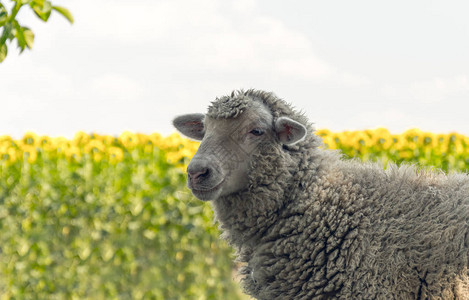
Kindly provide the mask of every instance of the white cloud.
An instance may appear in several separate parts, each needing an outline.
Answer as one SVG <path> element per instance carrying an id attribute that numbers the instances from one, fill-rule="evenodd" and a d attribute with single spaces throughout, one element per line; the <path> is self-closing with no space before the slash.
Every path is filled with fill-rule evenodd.
<path id="1" fill-rule="evenodd" d="M 231 1 L 231 6 L 235 11 L 243 13 L 249 13 L 253 11 L 257 6 L 257 4 L 256 0 L 239 0 L 235 1 Z"/>
<path id="2" fill-rule="evenodd" d="M 216 28 L 222 21 L 217 14 L 217 10 L 220 1 L 212 0 L 202 0 L 198 1 L 184 0 L 171 1 L 167 0 L 152 1 L 146 0 L 135 1 L 103 0 L 98 2 L 89 0 L 85 0 L 73 4 L 77 20 L 76 25 L 80 27 L 80 34 L 84 37 L 97 37 L 106 40 L 113 40 L 125 43 L 135 43 L 146 45 L 150 42 L 162 39 L 169 39 L 176 40 L 198 30 L 211 27 Z"/>
<path id="3" fill-rule="evenodd" d="M 204 70 L 218 77 L 226 75 L 243 76 L 247 78 L 270 75 L 278 79 L 294 79 L 310 81 L 324 81 L 347 85 L 367 84 L 368 80 L 350 73 L 346 73 L 324 61 L 315 54 L 313 44 L 305 34 L 292 30 L 279 20 L 262 14 L 258 9 L 256 0 L 229 1 L 205 0 L 195 1 L 189 0 L 167 1 L 117 1 L 105 0 L 93 3 L 93 11 L 89 11 L 83 1 L 74 4 L 77 15 L 76 29 L 81 38 L 103 44 L 109 41 L 116 43 L 114 47 L 134 45 L 151 50 L 146 58 L 153 61 L 152 67 L 178 74 L 195 70 Z M 108 51 L 119 51 L 115 48 Z"/>
<path id="4" fill-rule="evenodd" d="M 13 54 L 7 57 L 7 61 L 1 66 L 0 88 L 2 96 L 7 103 L 10 97 L 17 97 L 20 99 L 35 99 L 37 104 L 41 103 L 41 98 L 45 102 L 51 102 L 55 97 L 64 99 L 72 93 L 74 86 L 70 74 L 65 74 L 61 73 L 52 65 L 41 63 L 36 64 L 31 56 L 24 55 L 20 57 L 17 57 Z"/>
<path id="5" fill-rule="evenodd" d="M 130 101 L 130 102 L 140 99 L 143 89 L 143 88 L 138 82 L 128 77 L 122 75 L 116 74 L 107 74 L 96 78 L 92 80 L 91 84 L 92 90 L 96 99 L 107 99 L 115 101 Z"/>
<path id="6" fill-rule="evenodd" d="M 444 78 L 439 77 L 426 81 L 418 81 L 411 84 L 409 88 L 409 92 L 412 97 L 422 103 L 440 103 L 446 101 L 460 100 L 462 98 L 469 99 L 469 81 L 468 76 L 465 75 L 455 76 L 456 77 Z"/>
<path id="7" fill-rule="evenodd" d="M 363 129 L 383 127 L 386 128 L 392 128 L 393 133 L 400 133 L 408 129 L 415 127 L 413 124 L 419 124 L 422 126 L 428 125 L 428 122 L 421 122 L 426 120 L 418 119 L 416 115 L 409 114 L 399 109 L 394 108 L 392 109 L 382 110 L 378 111 L 370 110 L 359 113 L 352 118 L 349 122 L 357 125 L 341 124 L 345 127 L 358 126 L 351 129 L 363 130 Z"/>
<path id="8" fill-rule="evenodd" d="M 467 103 L 467 99 L 469 99 L 469 77 L 466 75 L 457 75 L 459 76 L 447 77 L 438 77 L 428 80 L 418 80 L 408 83 L 388 83 L 383 85 L 381 89 L 383 96 L 391 101 L 411 104 L 415 106 L 435 105 L 446 106 L 459 106 L 462 102 Z"/>

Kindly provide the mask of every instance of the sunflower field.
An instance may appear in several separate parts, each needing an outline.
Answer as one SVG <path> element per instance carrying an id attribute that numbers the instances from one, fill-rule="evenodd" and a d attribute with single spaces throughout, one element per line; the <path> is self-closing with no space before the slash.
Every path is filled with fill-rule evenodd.
<path id="1" fill-rule="evenodd" d="M 209 205 L 193 198 L 185 186 L 184 164 L 197 148 L 197 144 L 173 135 L 164 138 L 158 134 L 147 135 L 124 133 L 118 137 L 79 133 L 71 140 L 38 136 L 31 133 L 18 140 L 0 136 L 0 299 L 222 299 L 239 299 L 239 289 L 233 279 L 232 251 L 219 238 Z"/>
<path id="2" fill-rule="evenodd" d="M 319 130 L 317 134 L 322 137 L 327 148 L 334 149 L 339 149 L 347 158 L 357 157 L 364 161 L 372 160 L 382 162 L 385 167 L 390 162 L 394 162 L 398 164 L 405 163 L 417 164 L 422 166 L 433 167 L 440 169 L 446 172 L 456 171 L 469 172 L 469 137 L 457 133 L 443 134 L 437 134 L 416 129 L 412 129 L 400 134 L 391 134 L 387 129 L 381 128 L 362 131 L 348 131 L 337 133 L 330 132 L 329 130 Z"/>
<path id="3" fill-rule="evenodd" d="M 126 132 L 117 137 L 79 132 L 73 139 L 53 138 L 29 133 L 17 141 L 8 136 L 0 136 L 0 300 L 7 299 L 248 299 L 241 295 L 235 276 L 232 250 L 221 240 L 209 204 L 195 199 L 185 185 L 184 169 L 199 145 L 176 134 L 164 137 L 159 134 L 144 135 Z M 448 171 L 469 171 L 469 137 L 458 134 L 439 134 L 410 130 L 398 135 L 391 134 L 385 129 L 335 133 L 324 129 L 318 131 L 328 148 L 341 150 L 346 157 L 381 161 L 385 166 L 389 161 L 414 163 L 424 166 L 431 166 Z"/>

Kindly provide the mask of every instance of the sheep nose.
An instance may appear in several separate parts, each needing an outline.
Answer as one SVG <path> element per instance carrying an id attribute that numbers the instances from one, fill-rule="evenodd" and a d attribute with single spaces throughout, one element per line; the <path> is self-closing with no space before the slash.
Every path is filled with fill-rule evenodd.
<path id="1" fill-rule="evenodd" d="M 193 183 L 199 183 L 208 178 L 211 174 L 210 167 L 208 167 L 206 162 L 202 162 L 196 161 L 192 164 L 191 162 L 187 168 L 187 174 L 189 177 L 189 181 Z"/>
<path id="2" fill-rule="evenodd" d="M 210 173 L 209 169 L 207 168 L 201 168 L 203 169 L 195 170 L 187 170 L 188 174 L 190 180 L 195 183 L 196 182 L 202 181 L 203 179 L 208 177 Z"/>

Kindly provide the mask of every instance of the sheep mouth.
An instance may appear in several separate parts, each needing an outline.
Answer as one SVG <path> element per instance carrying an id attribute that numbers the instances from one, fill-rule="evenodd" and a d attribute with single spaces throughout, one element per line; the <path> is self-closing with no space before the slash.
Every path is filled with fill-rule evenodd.
<path id="1" fill-rule="evenodd" d="M 204 201 L 213 199 L 214 194 L 219 191 L 221 186 L 224 182 L 224 178 L 223 180 L 214 186 L 210 188 L 201 188 L 197 187 L 197 188 L 192 185 L 189 187 L 194 195 L 195 196 L 199 199 Z"/>

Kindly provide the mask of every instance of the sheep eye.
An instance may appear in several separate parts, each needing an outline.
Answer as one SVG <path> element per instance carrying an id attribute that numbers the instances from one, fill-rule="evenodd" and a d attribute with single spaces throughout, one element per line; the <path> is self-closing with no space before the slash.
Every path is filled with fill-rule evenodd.
<path id="1" fill-rule="evenodd" d="M 264 131 L 260 129 L 256 129 L 258 128 L 252 130 L 249 132 L 255 136 L 261 136 L 263 133 L 264 135 Z"/>

